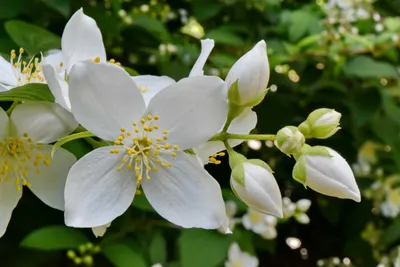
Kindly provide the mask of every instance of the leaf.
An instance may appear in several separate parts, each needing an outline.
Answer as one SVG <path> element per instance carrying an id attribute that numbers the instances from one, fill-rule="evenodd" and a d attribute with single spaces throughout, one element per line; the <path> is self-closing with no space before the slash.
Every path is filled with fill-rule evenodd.
<path id="1" fill-rule="evenodd" d="M 302 10 L 293 11 L 290 17 L 290 24 L 288 29 L 288 33 L 290 41 L 296 41 L 300 38 L 302 37 L 309 31 L 310 25 L 314 23 L 317 19 L 314 15 L 307 11 Z"/>
<path id="2" fill-rule="evenodd" d="M 354 122 L 354 126 L 356 129 L 364 125 L 370 121 L 376 113 L 380 110 L 381 102 L 381 97 L 377 89 L 373 88 L 369 88 L 367 89 L 354 91 L 352 95 L 352 99 L 354 99 L 350 103 L 351 114 Z"/>
<path id="3" fill-rule="evenodd" d="M 26 10 L 27 6 L 27 1 L 25 0 L 15 0 L 11 1 L 7 0 L 0 0 L 0 19 L 12 18 L 16 16 L 25 10 Z"/>
<path id="4" fill-rule="evenodd" d="M 111 244 L 104 247 L 103 246 L 102 252 L 108 260 L 112 263 L 117 267 L 147 267 L 147 265 L 142 256 L 136 252 L 126 245 L 122 244 Z"/>
<path id="5" fill-rule="evenodd" d="M 65 17 L 67 18 L 69 15 L 70 11 L 69 0 L 42 0 L 45 4 L 57 11 Z"/>
<path id="6" fill-rule="evenodd" d="M 46 84 L 35 83 L 31 83 L 18 87 L 16 87 L 8 91 L 0 92 L 0 101 L 41 101 L 54 102 L 54 98 L 51 92 Z"/>
<path id="7" fill-rule="evenodd" d="M 11 20 L 4 24 L 6 30 L 8 34 L 15 43 L 19 46 L 24 48 L 30 55 L 34 55 L 40 52 L 45 52 L 50 49 L 59 48 L 61 45 L 61 38 L 45 29 L 29 23 L 17 20 Z"/>
<path id="8" fill-rule="evenodd" d="M 398 217 L 397 219 L 393 221 L 393 222 L 383 233 L 380 241 L 382 246 L 385 248 L 389 247 L 390 246 L 400 240 L 400 220 Z"/>
<path id="9" fill-rule="evenodd" d="M 193 13 L 195 18 L 200 21 L 209 19 L 219 14 L 223 7 L 224 6 L 220 3 L 211 1 L 198 0 L 200 1 L 193 1 L 192 6 Z"/>
<path id="10" fill-rule="evenodd" d="M 221 29 L 217 28 L 210 31 L 206 34 L 206 38 L 209 38 L 214 39 L 215 43 L 220 44 L 242 46 L 244 43 L 243 39 L 236 34 L 231 31 L 229 31 L 225 29 Z"/>
<path id="11" fill-rule="evenodd" d="M 60 139 L 53 145 L 51 153 L 51 157 L 55 156 L 54 155 L 54 154 L 58 148 L 67 143 L 74 140 L 89 137 L 91 137 L 95 136 L 95 135 L 88 131 L 84 131 L 86 132 L 81 132 L 69 135 Z"/>
<path id="12" fill-rule="evenodd" d="M 93 150 L 93 147 L 84 140 L 82 139 L 76 139 L 61 146 L 65 149 L 72 153 L 79 159 L 85 155 Z"/>
<path id="13" fill-rule="evenodd" d="M 367 56 L 357 56 L 347 62 L 344 66 L 343 70 L 346 75 L 354 77 L 363 78 L 381 78 L 385 77 L 390 78 L 399 78 L 399 74 L 397 70 L 393 65 L 383 62 L 377 61 Z"/>
<path id="14" fill-rule="evenodd" d="M 149 250 L 150 258 L 152 264 L 160 263 L 161 264 L 165 264 L 167 257 L 167 246 L 166 241 L 161 232 L 156 232 L 153 236 L 153 238 L 150 244 Z"/>
<path id="15" fill-rule="evenodd" d="M 155 37 L 163 41 L 167 41 L 170 39 L 170 35 L 165 25 L 159 20 L 155 18 L 153 18 L 147 15 L 138 15 L 133 18 L 134 20 L 134 24 L 141 27 L 150 33 Z"/>
<path id="16" fill-rule="evenodd" d="M 217 232 L 208 230 L 198 229 L 189 229 L 183 230 L 178 242 L 182 267 L 215 267 L 222 263 L 226 257 L 229 247 L 233 240 L 233 236 L 227 235 L 223 235 Z"/>
<path id="17" fill-rule="evenodd" d="M 123 68 L 124 68 L 126 72 L 128 72 L 129 75 L 134 76 L 138 76 L 139 74 L 137 71 L 129 67 L 124 66 Z"/>
<path id="18" fill-rule="evenodd" d="M 399 125 L 400 125 L 400 107 L 394 102 L 393 98 L 386 94 L 383 94 L 383 108 L 388 117 L 390 118 Z"/>
<path id="19" fill-rule="evenodd" d="M 22 241 L 20 245 L 23 247 L 41 250 L 61 250 L 77 248 L 80 245 L 88 242 L 89 241 L 78 229 L 65 227 L 66 226 L 47 226 L 34 231 L 29 234 Z"/>

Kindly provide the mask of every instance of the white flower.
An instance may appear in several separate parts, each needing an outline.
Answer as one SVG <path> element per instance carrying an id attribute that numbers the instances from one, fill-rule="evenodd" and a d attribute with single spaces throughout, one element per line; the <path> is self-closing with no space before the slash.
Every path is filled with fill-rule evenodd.
<path id="1" fill-rule="evenodd" d="M 232 232 L 236 226 L 236 224 L 240 222 L 240 219 L 234 217 L 236 214 L 237 210 L 237 206 L 236 202 L 232 200 L 229 200 L 225 202 L 225 204 L 226 214 L 228 218 L 228 225 L 229 231 L 228 228 L 227 230 L 225 225 L 218 229 L 222 234 L 232 233 Z"/>
<path id="2" fill-rule="evenodd" d="M 249 208 L 247 212 L 243 217 L 242 219 L 242 223 L 245 228 L 249 230 L 252 230 L 253 232 L 258 234 L 264 238 L 269 240 L 272 239 L 276 238 L 277 234 L 276 227 L 275 229 L 277 222 L 277 218 L 274 216 L 261 213 L 251 208 Z"/>
<path id="3" fill-rule="evenodd" d="M 246 108 L 239 116 L 234 119 L 227 130 L 227 132 L 234 134 L 247 134 L 253 129 L 254 129 L 257 123 L 257 114 L 250 109 L 252 108 Z M 195 150 L 196 154 L 199 158 L 203 164 L 211 163 L 218 164 L 221 162 L 215 157 L 224 155 L 224 153 L 217 154 L 219 152 L 225 150 L 225 146 L 222 141 L 210 141 L 196 147 Z M 214 40 L 210 39 L 201 40 L 201 52 L 190 73 L 189 77 L 198 76 L 202 76 L 204 73 L 203 69 L 206 62 L 214 46 Z M 229 140 L 228 142 L 231 147 L 234 147 L 241 144 L 244 140 Z M 225 122 L 225 120 L 221 125 L 221 131 Z"/>
<path id="4" fill-rule="evenodd" d="M 360 192 L 351 169 L 349 165 L 343 157 L 331 148 L 318 146 L 312 147 L 305 145 L 303 148 L 303 154 L 298 158 L 293 171 L 293 178 L 307 186 L 319 193 L 340 198 L 351 199 L 357 202 L 361 201 Z"/>
<path id="5" fill-rule="evenodd" d="M 301 199 L 297 201 L 296 205 L 298 210 L 302 212 L 307 212 L 309 209 L 311 205 L 311 201 L 308 199 Z"/>
<path id="6" fill-rule="evenodd" d="M 286 197 L 285 196 L 282 200 L 283 204 L 283 214 L 284 218 L 288 218 L 292 217 L 295 213 L 296 209 L 296 204 L 292 202 L 290 198 Z"/>
<path id="7" fill-rule="evenodd" d="M 340 125 L 341 114 L 332 109 L 322 108 L 314 111 L 310 113 L 305 122 L 302 123 L 299 127 L 300 131 L 308 138 L 312 138 L 325 139 L 330 137 L 336 133 L 340 129 L 339 125 Z"/>
<path id="8" fill-rule="evenodd" d="M 9 118 L 4 110 L 0 109 L 0 221 L 0 237 L 4 234 L 13 211 L 22 195 L 22 187 L 26 186 L 40 199 L 46 204 L 55 209 L 64 210 L 64 199 L 63 195 L 65 182 L 68 171 L 77 159 L 71 153 L 61 148 L 57 150 L 53 158 L 49 157 L 53 146 L 46 144 L 54 142 L 72 132 L 77 126 L 73 119 L 71 114 L 56 104 L 45 102 L 28 102 L 19 105 L 14 109 Z"/>
<path id="9" fill-rule="evenodd" d="M 270 75 L 270 71 L 267 53 L 267 49 L 265 41 L 261 40 L 248 52 L 239 59 L 232 67 L 227 75 L 226 80 L 229 88 L 237 82 L 237 92 L 234 93 L 234 97 L 229 99 L 234 105 L 251 107 L 256 105 L 262 101 L 267 91 L 267 87 Z"/>
<path id="10" fill-rule="evenodd" d="M 105 62 L 106 58 L 106 54 L 101 33 L 95 21 L 91 18 L 83 13 L 82 8 L 75 12 L 66 25 L 62 36 L 61 43 L 62 50 L 47 56 L 44 60 L 43 65 L 43 71 L 50 89 L 58 103 L 66 109 L 70 110 L 71 106 L 68 94 L 68 76 L 70 71 L 74 64 L 81 61 L 91 59 L 98 62 Z"/>
<path id="11" fill-rule="evenodd" d="M 95 236 L 96 237 L 100 237 L 104 236 L 104 235 L 107 230 L 111 225 L 111 222 L 101 226 L 95 227 L 92 228 L 92 231 Z"/>
<path id="12" fill-rule="evenodd" d="M 276 136 L 276 140 L 274 142 L 275 146 L 284 153 L 288 155 L 296 153 L 300 151 L 302 146 L 305 144 L 305 139 L 304 135 L 300 132 L 298 128 L 293 126 L 286 126 L 278 131 Z"/>
<path id="13" fill-rule="evenodd" d="M 250 207 L 260 212 L 270 214 L 275 216 L 282 217 L 282 199 L 278 185 L 268 165 L 260 160 L 247 160 L 235 166 L 232 171 L 231 180 L 230 180 L 232 189 L 243 202 Z"/>
<path id="14" fill-rule="evenodd" d="M 186 78 L 162 90 L 151 99 L 147 107 L 141 93 L 129 75 L 122 68 L 109 64 L 86 61 L 78 63 L 73 67 L 70 76 L 70 94 L 72 112 L 77 120 L 88 130 L 104 140 L 115 140 L 113 146 L 99 148 L 81 158 L 70 170 L 66 184 L 65 195 L 66 204 L 65 219 L 67 225 L 77 227 L 94 227 L 103 225 L 111 221 L 126 211 L 132 202 L 137 189 L 141 186 L 150 203 L 159 214 L 173 223 L 185 227 L 218 228 L 228 222 L 219 184 L 202 167 L 195 156 L 188 154 L 183 151 L 205 142 L 217 132 L 227 113 L 226 99 L 223 81 L 216 77 L 198 77 Z"/>
<path id="15" fill-rule="evenodd" d="M 236 243 L 232 243 L 229 249 L 228 254 L 228 261 L 225 262 L 225 267 L 257 267 L 259 264 L 258 258 L 253 256 L 246 252 L 241 251 L 239 245 Z"/>
<path id="16" fill-rule="evenodd" d="M 18 57 L 14 49 L 10 52 L 10 62 L 6 61 L 3 57 L 0 56 L 0 91 L 6 91 L 15 87 L 24 85 L 30 83 L 45 83 L 46 81 L 42 73 L 42 65 L 38 58 L 32 57 L 29 62 L 25 62 L 22 58 L 24 52 L 24 48 L 20 48 Z"/>

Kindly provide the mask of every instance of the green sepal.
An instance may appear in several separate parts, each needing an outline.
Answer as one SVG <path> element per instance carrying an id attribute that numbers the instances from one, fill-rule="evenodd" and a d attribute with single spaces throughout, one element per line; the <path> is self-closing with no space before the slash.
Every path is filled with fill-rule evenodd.
<path id="1" fill-rule="evenodd" d="M 229 156 L 229 164 L 232 171 L 233 171 L 236 166 L 243 164 L 243 162 L 247 161 L 247 158 L 241 154 L 236 152 L 232 149 L 230 148 L 229 150 L 227 147 L 227 151 Z"/>
<path id="2" fill-rule="evenodd" d="M 310 127 L 307 121 L 305 121 L 301 123 L 298 127 L 299 130 L 307 139 L 312 138 L 311 131 Z"/>
<path id="3" fill-rule="evenodd" d="M 240 95 L 238 85 L 238 80 L 237 80 L 232 84 L 228 90 L 228 98 L 229 102 L 233 104 L 238 105 L 240 106 L 241 102 L 240 101 Z"/>
<path id="4" fill-rule="evenodd" d="M 230 179 L 234 179 L 237 182 L 244 187 L 245 187 L 245 181 L 244 168 L 243 163 L 240 164 L 235 166 L 232 170 L 231 176 L 232 178 Z"/>
<path id="5" fill-rule="evenodd" d="M 312 147 L 306 144 L 301 148 L 301 154 L 309 155 L 322 156 L 332 157 L 332 156 L 329 151 L 329 148 L 324 146 L 314 146 Z"/>
<path id="6" fill-rule="evenodd" d="M 247 107 L 252 107 L 256 106 L 261 103 L 264 99 L 269 90 L 270 89 L 266 89 L 258 98 L 253 101 L 242 105 L 242 106 Z"/>
<path id="7" fill-rule="evenodd" d="M 90 137 L 96 136 L 94 134 L 88 131 L 84 131 L 86 132 L 81 132 L 72 134 L 62 138 L 55 143 L 52 148 L 51 155 L 53 158 L 55 151 L 63 145 L 71 141 L 78 139 Z"/>
<path id="8" fill-rule="evenodd" d="M 273 174 L 274 172 L 267 163 L 259 159 L 251 159 L 247 161 L 249 163 L 254 165 L 259 166 L 267 170 L 271 173 Z"/>
<path id="9" fill-rule="evenodd" d="M 309 114 L 309 115 L 306 120 L 307 121 L 309 125 L 313 125 L 320 117 L 327 113 L 334 111 L 334 109 L 322 108 L 315 110 Z"/>
<path id="10" fill-rule="evenodd" d="M 306 157 L 303 156 L 299 157 L 293 169 L 292 173 L 293 179 L 305 185 L 306 181 L 306 165 L 305 158 Z"/>

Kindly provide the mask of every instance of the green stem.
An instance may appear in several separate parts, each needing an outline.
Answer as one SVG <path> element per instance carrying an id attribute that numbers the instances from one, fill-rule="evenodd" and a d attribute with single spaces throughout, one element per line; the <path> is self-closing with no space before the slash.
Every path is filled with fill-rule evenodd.
<path id="1" fill-rule="evenodd" d="M 10 115 L 14 109 L 18 104 L 18 101 L 14 101 L 8 110 L 6 111 L 7 115 Z"/>
<path id="2" fill-rule="evenodd" d="M 221 132 L 222 133 L 217 134 L 208 141 L 223 141 L 232 139 L 247 140 L 253 140 L 270 141 L 274 141 L 276 137 L 276 135 L 270 134 L 233 134 Z"/>

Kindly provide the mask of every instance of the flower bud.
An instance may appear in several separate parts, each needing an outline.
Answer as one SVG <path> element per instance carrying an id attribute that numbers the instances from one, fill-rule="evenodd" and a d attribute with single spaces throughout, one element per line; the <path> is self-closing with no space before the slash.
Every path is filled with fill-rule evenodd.
<path id="1" fill-rule="evenodd" d="M 228 85 L 229 91 L 228 95 L 230 103 L 243 107 L 253 107 L 261 102 L 267 92 L 267 87 L 270 75 L 270 71 L 267 53 L 267 49 L 265 41 L 262 40 L 256 44 L 253 48 L 239 59 L 231 68 L 226 78 L 226 81 Z"/>
<path id="2" fill-rule="evenodd" d="M 288 155 L 300 152 L 300 151 L 302 147 L 305 143 L 305 139 L 304 135 L 300 132 L 298 128 L 294 126 L 286 126 L 277 132 L 275 143 L 275 146 L 284 153 Z"/>
<path id="3" fill-rule="evenodd" d="M 311 112 L 305 122 L 301 123 L 299 127 L 300 131 L 304 134 L 306 138 L 312 138 L 325 139 L 330 137 L 336 133 L 339 129 L 341 114 L 332 109 L 322 108 Z"/>
<path id="4" fill-rule="evenodd" d="M 314 190 L 322 194 L 345 199 L 351 199 L 357 202 L 361 201 L 360 192 L 351 169 L 349 165 L 343 157 L 331 148 L 320 146 L 311 147 L 306 144 L 302 149 L 300 158 L 299 156 L 293 170 L 293 178 Z"/>
<path id="5" fill-rule="evenodd" d="M 307 214 L 303 213 L 297 213 L 299 214 L 295 214 L 295 216 L 294 216 L 297 221 L 302 224 L 309 224 L 310 220 L 310 219 Z"/>
<path id="6" fill-rule="evenodd" d="M 233 191 L 246 205 L 260 212 L 270 214 L 278 217 L 282 217 L 282 199 L 278 185 L 269 166 L 264 162 L 255 158 L 254 160 L 247 160 L 240 163 L 233 168 L 230 182 Z"/>
<path id="7" fill-rule="evenodd" d="M 307 212 L 309 209 L 311 205 L 311 201 L 308 199 L 302 199 L 298 200 L 296 204 L 297 208 L 297 210 L 301 211 L 302 212 Z"/>

